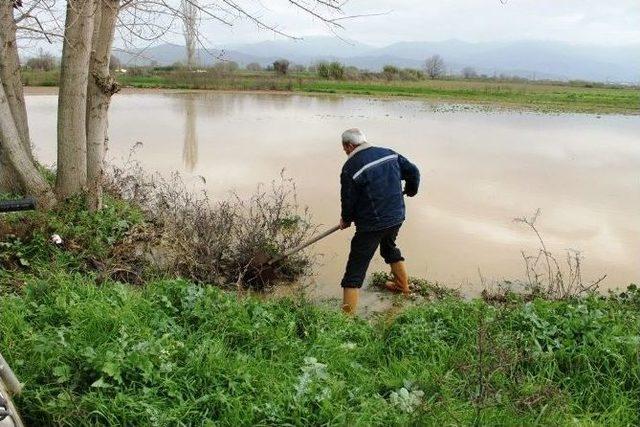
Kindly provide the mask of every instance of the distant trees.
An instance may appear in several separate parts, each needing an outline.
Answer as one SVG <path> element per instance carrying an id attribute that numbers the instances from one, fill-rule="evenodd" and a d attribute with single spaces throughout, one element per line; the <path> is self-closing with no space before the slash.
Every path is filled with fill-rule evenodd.
<path id="1" fill-rule="evenodd" d="M 109 68 L 111 71 L 120 69 L 122 68 L 122 64 L 120 60 L 117 56 L 111 54 L 109 64 Z"/>
<path id="2" fill-rule="evenodd" d="M 445 68 L 444 61 L 441 56 L 436 54 L 428 58 L 425 62 L 425 69 L 427 76 L 431 79 L 436 79 L 440 77 L 444 74 Z"/>
<path id="3" fill-rule="evenodd" d="M 304 65 L 300 64 L 296 64 L 290 67 L 293 72 L 300 73 L 305 72 L 307 69 Z"/>
<path id="4" fill-rule="evenodd" d="M 255 72 L 260 71 L 262 70 L 262 66 L 258 63 L 257 62 L 253 62 L 246 65 L 246 70 Z"/>
<path id="5" fill-rule="evenodd" d="M 55 57 L 49 53 L 45 53 L 41 48 L 38 55 L 34 57 L 28 59 L 25 65 L 31 69 L 45 71 L 49 71 L 57 67 L 57 61 Z"/>
<path id="6" fill-rule="evenodd" d="M 286 75 L 287 74 L 289 69 L 290 63 L 288 60 L 284 59 L 279 59 L 273 62 L 273 70 L 278 74 L 282 75 Z"/>
<path id="7" fill-rule="evenodd" d="M 478 74 L 474 68 L 472 67 L 464 67 L 461 71 L 463 78 L 468 79 L 478 78 Z"/>

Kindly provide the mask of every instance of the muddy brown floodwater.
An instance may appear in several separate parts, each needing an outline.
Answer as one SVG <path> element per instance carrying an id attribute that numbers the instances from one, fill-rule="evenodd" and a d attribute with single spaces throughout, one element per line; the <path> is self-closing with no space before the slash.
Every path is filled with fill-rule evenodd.
<path id="1" fill-rule="evenodd" d="M 624 287 L 632 282 L 640 283 L 640 116 L 569 114 L 556 115 L 482 110 L 410 100 L 384 100 L 354 97 L 243 93 L 132 91 L 116 95 L 112 104 L 109 158 L 119 162 L 137 141 L 144 143 L 137 156 L 148 169 L 164 172 L 178 171 L 206 178 L 206 188 L 214 198 L 227 198 L 231 189 L 247 195 L 258 185 L 278 177 L 282 169 L 295 180 L 300 202 L 309 206 L 316 222 L 329 226 L 337 224 L 339 213 L 339 171 L 346 158 L 340 147 L 340 132 L 349 127 L 361 127 L 372 144 L 390 147 L 416 163 L 423 173 L 420 195 L 407 201 L 407 220 L 400 233 L 399 243 L 412 274 L 441 282 L 472 295 L 480 290 L 479 270 L 488 281 L 524 278 L 521 250 L 535 251 L 538 246 L 534 234 L 512 219 L 542 209 L 538 223 L 550 251 L 561 254 L 568 248 L 580 250 L 584 258 L 583 276 L 587 281 L 607 273 L 604 288 Z M 47 165 L 55 162 L 56 91 L 37 90 L 27 97 L 32 137 L 38 158 Z M 318 296 L 339 296 L 339 285 L 353 228 L 335 234 L 314 247 L 315 252 L 323 254 L 314 279 Z M 377 256 L 369 272 L 386 268 Z"/>

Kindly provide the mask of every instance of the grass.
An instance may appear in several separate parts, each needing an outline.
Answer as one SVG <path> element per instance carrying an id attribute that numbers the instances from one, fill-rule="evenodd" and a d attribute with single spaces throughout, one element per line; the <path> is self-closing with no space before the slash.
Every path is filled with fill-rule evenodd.
<path id="1" fill-rule="evenodd" d="M 591 296 L 575 300 L 553 301 L 538 299 L 526 303 L 514 295 L 501 304 L 489 304 L 479 300 L 467 301 L 446 293 L 428 303 L 368 319 L 346 318 L 335 307 L 315 306 L 303 300 L 243 297 L 210 285 L 200 285 L 181 278 L 154 277 L 137 287 L 99 276 L 90 265 L 108 258 L 123 240 L 145 220 L 139 210 L 122 201 L 108 199 L 105 211 L 92 215 L 82 210 L 83 201 L 78 197 L 50 213 L 13 214 L 0 219 L 4 231 L 0 237 L 0 349 L 26 387 L 16 401 L 28 425 L 568 425 L 638 425 L 640 392 L 640 293 L 634 286 L 620 296 Z M 66 243 L 61 247 L 47 241 L 52 231 L 61 234 Z M 430 287 L 424 291 L 431 295 L 439 289 Z"/>
<path id="2" fill-rule="evenodd" d="M 213 287 L 201 287 L 182 280 L 158 280 L 138 289 L 114 282 L 97 286 L 84 275 L 57 273 L 43 279 L 28 279 L 22 293 L 0 298 L 0 344 L 4 354 L 27 386 L 17 402 L 28 423 L 36 425 L 199 425 L 213 423 L 225 425 L 410 425 L 456 424 L 519 425 L 635 425 L 638 421 L 637 405 L 640 394 L 638 355 L 638 311 L 623 303 L 592 298 L 577 302 L 536 301 L 499 307 L 450 299 L 410 309 L 389 321 L 368 322 L 348 319 L 335 311 L 289 300 L 264 302 L 253 298 L 242 299 Z M 422 397 L 413 402 L 403 396 L 402 389 Z M 485 341 L 484 355 L 478 351 L 479 329 Z"/>
<path id="3" fill-rule="evenodd" d="M 640 114 L 640 90 L 636 87 L 588 84 L 520 82 L 452 79 L 448 80 L 389 81 L 383 80 L 323 80 L 310 73 L 298 73 L 287 76 L 277 76 L 269 72 L 248 72 L 240 71 L 230 74 L 223 74 L 214 70 L 197 73 L 180 70 L 145 70 L 135 73 L 119 74 L 118 79 L 123 86 L 139 88 L 199 89 L 220 90 L 271 90 L 310 93 L 321 93 L 367 95 L 385 97 L 390 96 L 413 97 L 427 100 L 460 103 L 483 104 L 507 108 L 552 112 L 609 113 Z M 23 76 L 24 84 L 35 86 L 53 86 L 57 84 L 58 72 L 24 71 Z"/>

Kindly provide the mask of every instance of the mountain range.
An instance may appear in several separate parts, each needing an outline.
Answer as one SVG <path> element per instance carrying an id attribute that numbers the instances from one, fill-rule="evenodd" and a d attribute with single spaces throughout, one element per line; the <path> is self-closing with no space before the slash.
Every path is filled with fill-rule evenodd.
<path id="1" fill-rule="evenodd" d="M 210 65 L 222 59 L 237 62 L 242 66 L 255 61 L 264 66 L 284 57 L 293 63 L 308 65 L 322 61 L 338 61 L 346 65 L 376 71 L 388 64 L 407 68 L 422 68 L 426 58 L 437 53 L 444 59 L 448 73 L 458 73 L 463 67 L 473 67 L 479 74 L 494 75 L 505 74 L 533 79 L 582 80 L 625 83 L 640 83 L 640 44 L 620 46 L 577 45 L 556 41 L 529 41 L 472 43 L 458 40 L 450 40 L 434 42 L 398 42 L 382 47 L 376 47 L 357 42 L 330 37 L 310 37 L 302 40 L 278 40 L 220 46 L 209 49 L 199 49 L 197 54 L 200 65 Z M 126 65 L 147 65 L 152 63 L 167 65 L 185 61 L 185 46 L 162 44 L 137 52 L 115 52 L 116 56 Z"/>

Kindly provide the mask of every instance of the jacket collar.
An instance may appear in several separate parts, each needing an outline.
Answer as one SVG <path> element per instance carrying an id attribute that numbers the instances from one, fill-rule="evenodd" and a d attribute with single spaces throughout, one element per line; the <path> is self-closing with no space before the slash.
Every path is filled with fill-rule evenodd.
<path id="1" fill-rule="evenodd" d="M 364 142 L 355 148 L 348 156 L 349 159 L 359 152 L 365 150 L 369 148 L 372 148 L 372 145 L 366 142 Z"/>

